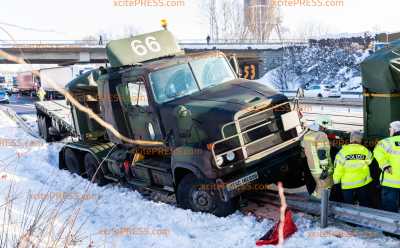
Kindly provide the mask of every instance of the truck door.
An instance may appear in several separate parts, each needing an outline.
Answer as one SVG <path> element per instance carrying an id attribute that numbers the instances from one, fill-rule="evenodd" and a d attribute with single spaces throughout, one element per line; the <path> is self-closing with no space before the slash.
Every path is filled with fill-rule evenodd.
<path id="1" fill-rule="evenodd" d="M 117 86 L 117 90 L 119 97 L 119 99 L 123 107 L 124 115 L 126 119 L 132 135 L 134 139 L 149 140 L 161 140 L 162 136 L 157 115 L 153 110 L 149 103 L 149 100 L 145 85 L 144 80 L 139 79 L 135 80 L 129 80 L 128 82 L 121 84 Z"/>

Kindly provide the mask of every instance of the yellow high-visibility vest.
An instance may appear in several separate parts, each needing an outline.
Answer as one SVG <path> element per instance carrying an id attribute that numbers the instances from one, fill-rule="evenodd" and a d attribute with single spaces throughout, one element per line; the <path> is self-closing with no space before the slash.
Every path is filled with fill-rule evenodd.
<path id="1" fill-rule="evenodd" d="M 352 189 L 362 187 L 366 185 L 372 181 L 370 174 L 369 166 L 373 159 L 373 155 L 367 148 L 362 145 L 356 144 L 351 144 L 347 145 L 344 145 L 335 158 L 333 179 L 335 184 L 341 183 L 341 189 Z"/>
<path id="2" fill-rule="evenodd" d="M 378 162 L 380 168 L 383 170 L 385 167 L 390 166 L 392 167 L 392 175 L 386 171 L 381 174 L 382 181 L 381 184 L 383 186 L 395 188 L 400 188 L 400 136 L 393 136 L 379 141 L 374 150 L 374 156 Z"/>

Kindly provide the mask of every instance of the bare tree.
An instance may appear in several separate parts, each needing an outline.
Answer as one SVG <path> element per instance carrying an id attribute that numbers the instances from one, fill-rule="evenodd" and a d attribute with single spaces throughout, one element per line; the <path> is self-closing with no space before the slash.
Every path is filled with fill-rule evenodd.
<path id="1" fill-rule="evenodd" d="M 138 28 L 134 26 L 130 25 L 128 25 L 124 27 L 124 29 L 123 36 L 126 37 L 132 37 L 139 34 L 140 32 Z"/>
<path id="2" fill-rule="evenodd" d="M 89 35 L 82 37 L 82 41 L 79 41 L 86 45 L 92 45 L 96 43 L 97 43 L 97 42 L 99 38 L 100 37 L 92 35 Z"/>
<path id="3" fill-rule="evenodd" d="M 84 44 L 92 45 L 95 44 L 100 44 L 100 42 L 103 46 L 105 44 L 109 41 L 115 39 L 123 38 L 132 37 L 140 33 L 140 29 L 139 29 L 135 26 L 131 25 L 127 25 L 123 27 L 122 32 L 115 32 L 115 30 L 112 31 L 108 30 L 101 30 L 95 34 L 89 35 L 82 37 L 82 40 Z"/>
<path id="4" fill-rule="evenodd" d="M 284 66 L 281 66 L 277 68 L 271 73 L 273 73 L 272 78 L 272 82 L 278 89 L 283 90 L 287 90 L 288 88 L 288 82 L 290 79 L 290 73 L 288 69 Z"/>
<path id="5" fill-rule="evenodd" d="M 205 4 L 203 5 L 204 2 L 202 0 L 202 5 L 207 18 L 209 23 L 209 27 L 210 31 L 209 32 L 211 39 L 212 40 L 214 41 L 219 39 L 218 13 L 216 0 L 205 0 Z"/>
<path id="6" fill-rule="evenodd" d="M 326 36 L 331 32 L 331 28 L 328 26 L 324 24 L 311 22 L 307 22 L 302 25 L 293 32 L 289 32 L 289 35 L 296 38 L 301 40 L 316 39 Z"/>
<path id="7" fill-rule="evenodd" d="M 207 0 L 204 2 L 206 3 L 202 2 L 203 15 L 207 20 L 209 27 L 209 32 L 211 40 L 215 42 L 221 39 L 224 40 L 232 40 L 241 41 L 248 38 L 248 29 L 245 25 L 244 18 L 244 11 L 243 7 L 242 0 Z"/>
<path id="8" fill-rule="evenodd" d="M 246 24 L 250 31 L 252 38 L 260 42 L 268 41 L 271 35 L 274 30 L 278 33 L 278 37 L 280 37 L 280 26 L 282 23 L 282 16 L 280 10 L 278 6 L 269 1 L 265 1 L 263 4 L 259 4 L 259 2 L 250 2 L 245 8 L 245 20 Z"/>

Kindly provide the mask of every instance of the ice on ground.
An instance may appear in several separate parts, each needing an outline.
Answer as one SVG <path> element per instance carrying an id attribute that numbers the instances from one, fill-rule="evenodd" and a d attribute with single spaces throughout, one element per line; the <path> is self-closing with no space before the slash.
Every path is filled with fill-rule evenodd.
<path id="1" fill-rule="evenodd" d="M 226 218 L 218 218 L 210 214 L 196 213 L 163 203 L 159 203 L 147 200 L 138 193 L 129 189 L 114 185 L 99 187 L 78 176 L 73 176 L 69 172 L 58 169 L 57 153 L 62 147 L 61 143 L 47 144 L 28 135 L 4 114 L 0 110 L 0 139 L 8 142 L 2 142 L 0 148 L 0 206 L 5 203 L 10 184 L 14 183 L 14 189 L 16 198 L 13 205 L 13 210 L 16 214 L 16 223 L 24 210 L 25 200 L 29 197 L 34 201 L 42 200 L 50 207 L 57 207 L 58 200 L 61 196 L 65 200 L 65 204 L 60 207 L 61 213 L 56 222 L 60 225 L 76 208 L 76 198 L 82 198 L 76 227 L 82 226 L 75 247 L 95 247 L 121 247 L 125 248 L 136 247 L 222 247 L 255 247 L 255 241 L 274 225 L 272 221 L 266 220 L 259 222 L 253 217 L 244 215 L 238 212 Z M 399 240 L 386 237 L 380 233 L 361 228 L 353 228 L 346 225 L 335 223 L 328 229 L 319 229 L 318 224 L 318 219 L 302 214 L 295 214 L 295 221 L 299 229 L 295 235 L 285 242 L 284 247 L 347 247 L 351 248 L 360 247 L 400 247 Z M 30 147 L 17 147 L 11 142 L 13 138 L 31 145 Z M 0 219 L 0 233 L 3 224 L 6 219 Z M 5 208 L 0 207 L 0 215 Z M 29 215 L 34 215 L 35 211 L 31 211 Z"/>
<path id="2" fill-rule="evenodd" d="M 30 128 L 37 133 L 38 133 L 37 117 L 36 114 L 23 114 L 19 116 L 26 122 L 24 123 L 27 123 Z"/>

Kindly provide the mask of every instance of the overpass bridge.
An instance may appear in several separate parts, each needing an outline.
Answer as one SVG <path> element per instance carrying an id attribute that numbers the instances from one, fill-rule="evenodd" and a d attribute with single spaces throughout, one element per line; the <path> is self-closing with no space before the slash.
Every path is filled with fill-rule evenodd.
<path id="1" fill-rule="evenodd" d="M 0 49 L 13 55 L 24 57 L 29 63 L 36 64 L 51 64 L 66 65 L 82 63 L 104 63 L 107 61 L 105 47 L 106 41 L 102 44 L 94 40 L 20 40 L 16 41 L 6 40 L 0 40 Z M 240 66 L 243 72 L 251 79 L 255 79 L 276 67 L 280 64 L 282 57 L 282 48 L 292 46 L 303 46 L 308 45 L 306 41 L 295 40 L 280 42 L 282 41 L 273 41 L 266 43 L 258 43 L 254 41 L 223 40 L 207 44 L 207 43 L 201 40 L 183 40 L 178 43 L 187 53 L 193 53 L 211 50 L 219 50 L 223 52 L 228 56 L 234 54 L 238 57 Z M 0 57 L 0 64 L 10 64 L 12 62 Z"/>

